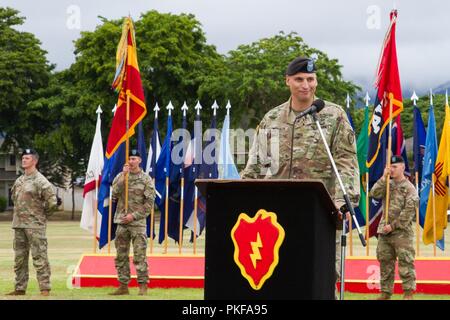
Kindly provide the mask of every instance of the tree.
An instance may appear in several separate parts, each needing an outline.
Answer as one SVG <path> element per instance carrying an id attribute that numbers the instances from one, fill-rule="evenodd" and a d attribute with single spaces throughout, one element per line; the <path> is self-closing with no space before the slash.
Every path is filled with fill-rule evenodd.
<path id="1" fill-rule="evenodd" d="M 179 109 L 185 100 L 189 105 L 194 105 L 198 97 L 197 92 L 205 73 L 212 72 L 216 64 L 221 58 L 217 53 L 215 47 L 207 44 L 205 35 L 201 28 L 201 24 L 190 14 L 183 14 L 177 15 L 160 13 L 156 11 L 150 11 L 143 14 L 139 20 L 135 21 L 136 40 L 139 66 L 148 110 L 150 114 L 156 102 L 164 108 L 170 101 Z M 123 20 L 109 20 L 101 18 L 103 24 L 99 26 L 92 32 L 82 32 L 82 37 L 75 42 L 76 61 L 71 67 L 76 83 L 81 83 L 85 90 L 83 96 L 96 96 L 100 104 L 112 106 L 117 99 L 117 95 L 111 91 L 111 84 L 114 76 L 116 48 L 120 37 Z M 175 126 L 181 125 L 181 112 L 177 109 L 174 113 Z M 106 114 L 104 128 L 108 128 L 113 114 Z M 162 111 L 160 122 L 164 128 L 166 113 Z M 193 121 L 194 116 L 192 111 L 189 115 Z M 146 120 L 144 126 L 151 122 Z"/>
<path id="2" fill-rule="evenodd" d="M 215 97 L 224 104 L 228 98 L 232 102 L 234 116 L 232 121 L 241 128 L 255 127 L 267 111 L 287 100 L 289 96 L 289 92 L 283 80 L 288 63 L 298 56 L 317 57 L 317 73 L 319 85 L 316 93 L 320 98 L 343 104 L 347 93 L 354 94 L 358 88 L 353 83 L 342 80 L 341 67 L 336 59 L 329 59 L 325 53 L 310 47 L 294 32 L 287 34 L 282 32 L 270 38 L 262 39 L 249 45 L 242 45 L 228 54 L 214 72 L 206 75 L 199 90 L 200 98 Z"/>
<path id="3" fill-rule="evenodd" d="M 41 153 L 40 169 L 52 183 L 60 187 L 67 188 L 67 181 L 72 189 L 72 219 L 74 219 L 74 190 L 84 175 L 86 170 L 95 123 L 95 117 L 96 101 L 89 100 L 89 97 L 80 97 L 83 88 L 78 84 L 73 82 L 73 75 L 69 69 L 52 75 L 51 80 L 48 87 L 39 91 L 40 97 L 29 104 L 35 110 L 39 110 L 42 115 L 46 117 L 47 125 L 45 132 L 37 132 L 34 136 L 34 145 Z"/>
<path id="4" fill-rule="evenodd" d="M 44 132 L 46 127 L 45 122 L 37 111 L 29 107 L 29 102 L 36 98 L 38 90 L 47 86 L 53 66 L 49 65 L 45 56 L 46 52 L 40 48 L 41 42 L 30 33 L 18 31 L 12 27 L 24 24 L 25 18 L 19 16 L 16 9 L 0 7 L 0 131 L 7 133 L 4 149 L 13 146 L 15 141 L 21 146 L 31 145 L 34 132 Z"/>

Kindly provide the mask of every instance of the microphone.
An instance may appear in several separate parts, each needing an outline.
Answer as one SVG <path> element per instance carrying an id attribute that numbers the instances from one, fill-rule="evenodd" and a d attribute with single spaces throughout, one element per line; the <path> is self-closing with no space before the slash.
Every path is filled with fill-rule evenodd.
<path id="1" fill-rule="evenodd" d="M 318 99 L 316 100 L 315 100 L 311 106 L 304 111 L 302 112 L 298 115 L 296 117 L 297 120 L 309 114 L 312 114 L 320 112 L 325 106 L 324 100 Z"/>

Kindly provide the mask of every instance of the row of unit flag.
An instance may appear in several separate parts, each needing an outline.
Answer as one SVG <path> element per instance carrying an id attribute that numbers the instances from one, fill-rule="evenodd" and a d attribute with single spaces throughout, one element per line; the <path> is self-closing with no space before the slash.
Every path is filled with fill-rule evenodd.
<path id="1" fill-rule="evenodd" d="M 366 105 L 363 123 L 357 141 L 357 148 L 358 160 L 361 178 L 361 195 L 359 206 L 356 210 L 358 222 L 362 225 L 366 225 L 366 239 L 376 236 L 377 227 L 380 220 L 384 218 L 384 213 L 386 209 L 382 207 L 382 202 L 377 199 L 369 198 L 368 192 L 375 183 L 382 177 L 385 167 L 390 165 L 390 155 L 401 155 L 405 160 L 405 175 L 410 177 L 411 173 L 406 152 L 405 141 L 401 124 L 401 114 L 403 110 L 403 103 L 396 49 L 396 33 L 397 11 L 393 10 L 390 15 L 390 24 L 383 44 L 376 76 L 376 85 L 377 91 L 372 115 L 369 119 L 369 104 L 370 98 L 367 93 L 365 99 Z M 432 91 L 428 115 L 428 125 L 426 131 L 417 103 L 418 98 L 415 92 L 411 99 L 414 103 L 413 116 L 413 152 L 415 181 L 420 199 L 420 204 L 416 214 L 417 238 L 420 232 L 419 225 L 423 228 L 422 240 L 424 244 L 435 244 L 434 249 L 436 255 L 436 247 L 444 251 L 444 231 L 447 226 L 447 213 L 449 201 L 450 153 L 450 112 L 447 94 L 445 109 L 445 118 L 439 148 L 437 143 L 436 128 Z M 347 114 L 353 128 L 353 123 L 349 110 L 351 98 L 347 96 Z M 419 254 L 419 240 L 417 240 L 417 254 Z M 368 256 L 369 245 L 366 250 Z"/>
<path id="2" fill-rule="evenodd" d="M 201 106 L 199 102 L 195 107 L 196 113 L 193 132 L 189 141 L 187 136 L 180 136 L 178 141 L 174 141 L 172 112 L 174 108 L 171 103 L 167 106 L 168 114 L 166 135 L 162 145 L 159 132 L 158 115 L 160 109 L 157 104 L 154 109 L 155 115 L 151 140 L 147 149 L 143 127 L 141 121 L 137 126 L 137 148 L 142 156 L 141 168 L 154 179 L 156 194 L 155 203 L 161 214 L 158 243 L 167 243 L 167 237 L 171 238 L 181 245 L 183 240 L 180 231 L 186 228 L 191 229 L 195 236 L 199 236 L 205 228 L 205 199 L 201 196 L 194 183 L 196 179 L 240 179 L 239 174 L 234 162 L 230 147 L 230 102 L 226 107 L 227 111 L 219 138 L 216 133 L 216 110 L 218 106 L 216 101 L 213 106 L 213 113 L 210 129 L 205 132 L 206 140 L 202 141 L 195 136 L 194 132 L 202 132 L 202 122 L 200 118 Z M 112 222 L 115 210 L 114 204 L 111 200 L 111 186 L 115 176 L 121 172 L 125 161 L 125 142 L 122 142 L 110 155 L 104 155 L 100 128 L 101 124 L 100 112 L 98 113 L 96 129 L 87 170 L 83 195 L 84 199 L 82 215 L 80 226 L 84 229 L 90 231 L 97 230 L 96 235 L 100 249 L 110 242 L 115 236 L 115 226 Z M 156 236 L 153 229 L 154 221 L 154 211 L 147 219 L 147 236 L 152 239 Z M 183 112 L 182 129 L 187 129 L 187 119 L 186 115 L 188 108 L 185 103 L 181 108 Z M 177 163 L 171 156 L 175 149 L 180 151 L 181 163 Z M 195 157 L 202 157 L 202 161 L 197 161 Z M 204 158 L 209 155 L 214 161 Z M 96 217 L 94 214 L 96 206 L 98 208 Z M 118 115 L 116 110 L 114 117 Z"/>
<path id="3" fill-rule="evenodd" d="M 151 140 L 147 151 L 142 121 L 146 117 L 147 111 L 138 65 L 134 27 L 131 18 L 126 18 L 123 25 L 122 35 L 117 49 L 116 62 L 116 71 L 112 87 L 119 93 L 118 102 L 113 110 L 114 114 L 104 155 L 101 134 L 100 106 L 98 112 L 96 131 L 87 170 L 83 195 L 84 199 L 82 215 L 80 226 L 94 234 L 94 251 L 108 244 L 108 251 L 112 240 L 115 236 L 115 225 L 112 218 L 115 211 L 115 204 L 112 200 L 111 187 L 113 180 L 122 170 L 127 158 L 130 137 L 137 131 L 137 147 L 142 157 L 142 169 L 154 179 L 156 193 L 155 203 L 161 214 L 160 220 L 159 243 L 164 241 L 167 251 L 167 241 L 169 237 L 179 242 L 181 251 L 182 237 L 182 230 L 189 227 L 192 231 L 194 244 L 196 239 L 202 232 L 205 226 L 205 200 L 200 194 L 193 182 L 198 178 L 213 179 L 222 178 L 239 178 L 229 147 L 230 102 L 228 105 L 221 139 L 217 138 L 212 130 L 203 147 L 203 140 L 194 138 L 188 142 L 183 136 L 177 141 L 173 140 L 172 113 L 174 107 L 170 102 L 167 107 L 168 113 L 166 139 L 161 143 L 158 125 L 158 105 L 154 107 L 155 115 Z M 147 235 L 152 242 L 155 237 L 154 209 L 147 219 Z M 202 124 L 200 117 L 201 105 L 197 102 L 194 132 L 202 132 Z M 182 161 L 176 164 L 171 157 L 172 150 L 182 145 L 188 148 L 180 148 Z M 183 113 L 183 129 L 187 129 L 187 120 L 186 115 L 188 108 L 185 103 L 181 109 Z M 211 128 L 216 129 L 216 113 L 218 105 L 214 102 Z M 208 150 L 216 161 L 204 161 L 204 150 Z M 196 157 L 202 157 L 201 161 L 196 161 Z M 219 149 L 219 141 L 222 145 Z"/>

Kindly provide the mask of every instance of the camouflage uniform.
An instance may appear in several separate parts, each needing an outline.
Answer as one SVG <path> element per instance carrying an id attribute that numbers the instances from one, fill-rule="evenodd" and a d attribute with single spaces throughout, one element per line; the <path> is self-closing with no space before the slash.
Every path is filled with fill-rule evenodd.
<path id="1" fill-rule="evenodd" d="M 134 255 L 133 260 L 137 273 L 137 280 L 139 284 L 148 284 L 148 269 L 146 253 L 147 244 L 146 227 L 146 217 L 149 215 L 154 203 L 155 195 L 155 191 L 153 182 L 151 178 L 141 170 L 139 173 L 129 173 L 129 184 L 128 213 L 132 214 L 134 220 L 126 225 L 120 220 L 126 216 L 125 209 L 125 193 L 124 176 L 122 172 L 114 179 L 112 187 L 113 188 L 112 195 L 114 201 L 118 201 L 117 209 L 115 214 L 114 221 L 117 225 L 115 244 L 117 252 L 115 263 L 118 275 L 118 279 L 121 284 L 128 285 L 130 278 L 129 256 L 130 252 L 130 241 L 133 245 L 133 249 Z"/>
<path id="2" fill-rule="evenodd" d="M 14 210 L 12 227 L 14 230 L 14 241 L 13 246 L 15 254 L 15 264 L 14 268 L 16 275 L 15 287 L 16 291 L 26 291 L 29 277 L 29 272 L 28 265 L 30 249 L 39 284 L 40 290 L 51 290 L 50 279 L 51 272 L 47 254 L 47 248 L 46 229 L 47 217 L 53 213 L 57 208 L 57 199 L 51 183 L 37 170 L 28 175 L 24 174 L 17 179 L 14 184 L 11 191 L 14 204 Z"/>
<path id="3" fill-rule="evenodd" d="M 342 191 L 336 178 L 318 129 L 311 116 L 306 116 L 295 122 L 296 114 L 291 108 L 291 99 L 285 103 L 271 110 L 265 115 L 258 128 L 258 133 L 250 151 L 248 163 L 241 174 L 242 179 L 317 179 L 322 181 L 339 209 L 345 203 Z M 317 114 L 319 121 L 347 192 L 354 206 L 358 206 L 359 196 L 359 170 L 356 152 L 355 134 L 342 107 L 332 103 L 325 101 L 325 108 Z M 336 231 L 336 272 L 339 279 L 340 263 L 340 241 L 341 231 Z"/>
<path id="4" fill-rule="evenodd" d="M 395 272 L 395 262 L 398 257 L 399 273 L 402 283 L 404 292 L 411 292 L 416 289 L 416 285 L 415 281 L 416 277 L 414 264 L 415 250 L 413 245 L 414 237 L 412 221 L 416 213 L 416 208 L 419 202 L 419 198 L 416 189 L 406 177 L 403 181 L 397 182 L 390 180 L 390 195 L 388 224 L 392 226 L 393 231 L 388 234 L 383 234 L 383 228 L 386 224 L 384 217 L 380 221 L 377 231 L 379 235 L 377 250 L 377 258 L 380 263 L 380 281 L 382 293 L 390 296 L 393 291 Z M 382 177 L 373 187 L 370 192 L 370 196 L 377 199 L 383 199 L 383 207 L 385 206 L 386 184 L 386 178 Z"/>

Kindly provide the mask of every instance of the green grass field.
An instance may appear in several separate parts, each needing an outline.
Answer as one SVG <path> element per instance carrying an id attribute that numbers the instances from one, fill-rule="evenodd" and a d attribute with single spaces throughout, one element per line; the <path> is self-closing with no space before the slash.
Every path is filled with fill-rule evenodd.
<path id="1" fill-rule="evenodd" d="M 0 272 L 0 300 L 14 299 L 19 300 L 41 299 L 70 300 L 102 300 L 106 299 L 123 300 L 144 300 L 196 300 L 203 299 L 203 289 L 150 289 L 146 297 L 137 296 L 138 288 L 130 288 L 130 296 L 112 297 L 107 294 L 115 289 L 111 288 L 72 288 L 71 281 L 71 275 L 82 254 L 93 252 L 93 240 L 91 235 L 79 227 L 79 212 L 76 221 L 67 221 L 67 213 L 58 213 L 49 221 L 47 230 L 48 244 L 48 251 L 52 274 L 52 289 L 50 297 L 40 297 L 34 269 L 30 260 L 30 278 L 27 295 L 19 297 L 11 297 L 4 295 L 14 289 L 14 255 L 12 247 L 13 231 L 11 227 L 10 215 L 0 214 Z M 346 293 L 345 300 L 373 300 L 377 295 Z M 415 299 L 434 300 L 448 300 L 450 296 L 422 295 L 416 295 Z M 204 254 L 204 238 L 202 235 L 197 246 L 199 253 Z M 193 253 L 192 244 L 187 243 L 183 249 L 183 253 Z M 359 249 L 356 243 L 353 249 L 355 255 L 362 255 L 363 248 Z M 170 240 L 169 252 L 178 252 L 178 248 Z M 163 248 L 157 244 L 154 249 L 153 253 L 163 253 Z M 371 242 L 371 254 L 375 252 L 376 241 Z M 401 299 L 402 295 L 394 295 L 394 299 Z M 111 253 L 115 253 L 114 245 L 111 245 Z M 101 253 L 106 253 L 108 249 L 104 248 Z M 359 239 L 354 235 L 354 243 Z M 186 231 L 185 239 L 190 237 Z M 449 235 L 446 240 L 449 241 Z"/>

